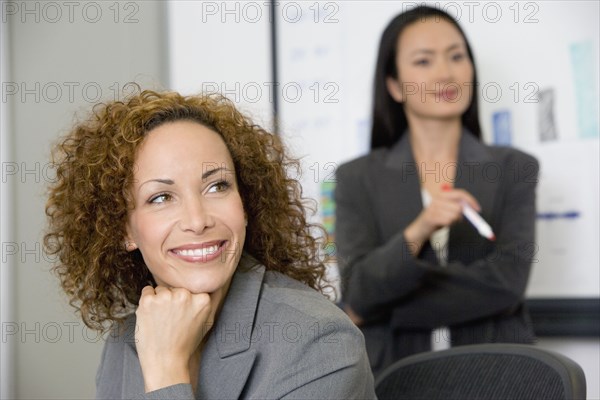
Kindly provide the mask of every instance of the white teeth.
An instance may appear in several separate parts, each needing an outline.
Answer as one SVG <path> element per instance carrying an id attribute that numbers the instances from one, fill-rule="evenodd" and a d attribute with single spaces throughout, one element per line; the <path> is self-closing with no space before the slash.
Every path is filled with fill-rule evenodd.
<path id="1" fill-rule="evenodd" d="M 205 257 L 214 253 L 218 250 L 218 245 L 212 245 L 214 246 L 210 246 L 197 249 L 187 249 L 174 251 L 178 254 L 183 256 L 204 257 Z"/>

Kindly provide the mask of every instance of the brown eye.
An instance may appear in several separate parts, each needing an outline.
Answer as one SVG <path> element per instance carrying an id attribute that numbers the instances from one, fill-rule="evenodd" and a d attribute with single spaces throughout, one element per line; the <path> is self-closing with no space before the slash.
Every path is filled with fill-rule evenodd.
<path id="1" fill-rule="evenodd" d="M 231 184 L 224 180 L 222 181 L 216 182 L 215 184 L 211 185 L 211 186 L 208 191 L 210 193 L 224 192 L 225 191 L 231 187 Z"/>
<path id="2" fill-rule="evenodd" d="M 163 203 L 171 199 L 172 198 L 170 194 L 164 193 L 162 193 L 150 198 L 148 202 L 151 203 L 158 204 Z"/>

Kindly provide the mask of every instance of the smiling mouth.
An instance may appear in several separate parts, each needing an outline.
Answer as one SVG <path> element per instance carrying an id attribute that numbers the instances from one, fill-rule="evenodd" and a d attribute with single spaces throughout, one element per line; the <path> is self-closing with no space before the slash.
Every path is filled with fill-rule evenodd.
<path id="1" fill-rule="evenodd" d="M 452 101 L 457 99 L 458 92 L 455 90 L 445 90 L 441 92 L 440 92 L 437 94 L 439 98 L 441 98 L 445 100 L 450 100 Z"/>
<path id="2" fill-rule="evenodd" d="M 172 254 L 181 259 L 186 261 L 199 262 L 197 261 L 205 262 L 210 261 L 218 257 L 223 250 L 227 241 L 219 241 L 217 242 L 213 242 L 209 244 L 206 244 L 195 247 L 179 248 L 170 250 Z"/>

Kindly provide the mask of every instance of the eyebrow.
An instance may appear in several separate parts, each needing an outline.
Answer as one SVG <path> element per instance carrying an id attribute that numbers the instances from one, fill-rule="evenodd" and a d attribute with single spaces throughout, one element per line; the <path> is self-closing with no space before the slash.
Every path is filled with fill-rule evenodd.
<path id="1" fill-rule="evenodd" d="M 220 167 L 215 169 L 207 170 L 207 171 L 203 173 L 202 178 L 204 180 L 210 177 L 220 171 L 226 171 L 231 173 L 234 172 L 225 167 Z"/>
<path id="2" fill-rule="evenodd" d="M 225 167 L 221 167 L 217 168 L 205 171 L 202 175 L 202 180 L 205 180 L 214 175 L 218 172 L 221 171 L 225 171 L 231 173 L 233 173 L 233 171 Z M 146 181 L 140 185 L 140 188 L 147 183 L 154 182 L 160 183 L 168 185 L 172 185 L 175 184 L 175 181 L 171 179 L 153 179 Z"/>
<path id="3" fill-rule="evenodd" d="M 436 52 L 434 50 L 426 49 L 417 49 L 411 53 L 411 55 L 415 55 L 420 53 L 433 54 Z M 459 43 L 455 43 L 457 44 L 454 44 L 445 49 L 445 52 L 448 52 L 456 49 L 461 47 L 462 45 Z"/>
<path id="4" fill-rule="evenodd" d="M 140 187 L 147 183 L 154 182 L 156 182 L 169 185 L 173 185 L 174 183 L 174 181 L 170 179 L 151 179 L 153 180 L 149 180 L 141 184 Z"/>

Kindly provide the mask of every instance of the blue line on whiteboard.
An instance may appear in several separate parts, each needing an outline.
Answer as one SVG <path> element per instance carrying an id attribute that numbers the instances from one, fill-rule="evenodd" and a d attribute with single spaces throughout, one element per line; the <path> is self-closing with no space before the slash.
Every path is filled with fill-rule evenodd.
<path id="1" fill-rule="evenodd" d="M 305 49 L 301 48 L 294 48 L 291 52 L 290 58 L 292 62 L 302 60 L 304 57 L 305 59 Z"/>
<path id="2" fill-rule="evenodd" d="M 327 56 L 330 51 L 330 50 L 328 47 L 320 46 L 314 49 L 315 54 L 319 57 L 322 57 Z"/>
<path id="3" fill-rule="evenodd" d="M 512 137 L 511 116 L 510 111 L 506 110 L 502 110 L 493 113 L 493 124 L 494 140 L 494 144 L 499 145 L 510 146 L 512 141 Z"/>
<path id="4" fill-rule="evenodd" d="M 580 212 L 576 211 L 569 211 L 567 212 L 561 212 L 563 213 L 555 212 L 551 212 L 539 213 L 537 214 L 537 218 L 543 220 L 549 220 L 566 219 L 570 219 L 570 220 L 579 218 L 580 216 Z"/>

